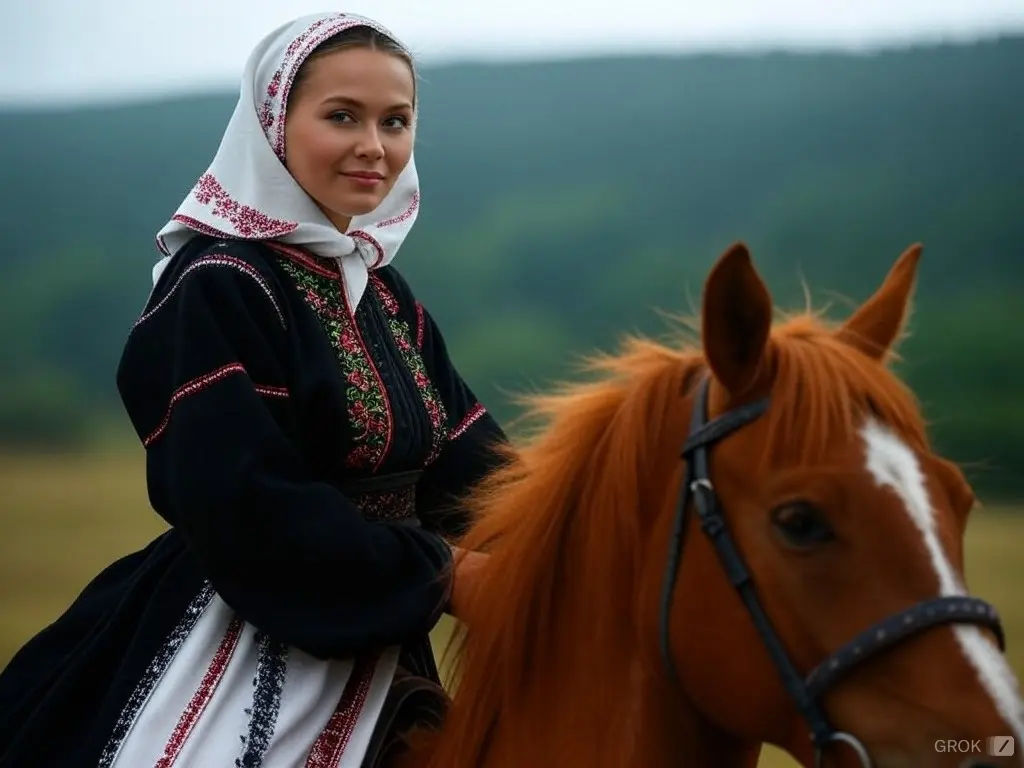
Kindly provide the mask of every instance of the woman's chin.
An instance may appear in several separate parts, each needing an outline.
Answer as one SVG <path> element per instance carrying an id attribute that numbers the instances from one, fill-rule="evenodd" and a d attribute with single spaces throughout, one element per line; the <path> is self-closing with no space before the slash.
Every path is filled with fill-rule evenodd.
<path id="1" fill-rule="evenodd" d="M 344 200 L 333 210 L 337 211 L 339 216 L 350 218 L 361 216 L 371 213 L 383 202 L 383 198 L 375 194 L 373 195 L 365 195 Z"/>
<path id="2" fill-rule="evenodd" d="M 347 231 L 353 218 L 371 213 L 381 204 L 382 200 L 379 196 L 370 197 L 365 195 L 358 199 L 348 199 L 336 201 L 329 207 L 319 203 L 318 206 L 336 228 L 343 232 Z"/>

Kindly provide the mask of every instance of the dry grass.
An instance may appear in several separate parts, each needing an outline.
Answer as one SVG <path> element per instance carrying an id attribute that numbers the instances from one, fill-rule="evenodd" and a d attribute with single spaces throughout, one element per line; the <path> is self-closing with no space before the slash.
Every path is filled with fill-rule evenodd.
<path id="1" fill-rule="evenodd" d="M 5 663 L 25 639 L 58 616 L 93 575 L 113 559 L 141 546 L 165 527 L 148 505 L 141 452 L 127 456 L 115 454 L 83 457 L 3 458 L 0 462 L 0 610 L 0 664 Z M 1009 654 L 1014 668 L 1024 677 L 1024 606 L 1018 598 L 1024 581 L 1024 561 L 1018 548 L 1024 539 L 1024 514 L 1011 515 L 1008 510 L 987 510 L 976 515 L 968 535 L 968 580 L 974 593 L 995 603 L 1002 610 L 1010 645 Z M 767 751 L 758 768 L 792 768 L 797 764 L 773 750 Z M 449 627 L 442 623 L 434 638 L 441 643 Z"/>

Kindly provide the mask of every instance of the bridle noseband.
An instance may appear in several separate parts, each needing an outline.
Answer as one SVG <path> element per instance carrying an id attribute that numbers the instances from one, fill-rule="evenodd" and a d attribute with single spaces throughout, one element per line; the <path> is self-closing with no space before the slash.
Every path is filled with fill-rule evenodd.
<path id="1" fill-rule="evenodd" d="M 706 377 L 699 386 L 695 400 L 690 432 L 681 453 L 686 470 L 671 534 L 660 616 L 660 641 L 663 658 L 671 676 L 680 684 L 670 647 L 670 617 L 672 600 L 683 549 L 688 509 L 692 500 L 700 521 L 701 528 L 711 541 L 729 580 L 737 590 L 780 675 L 783 684 L 809 727 L 812 741 L 816 749 L 816 765 L 821 766 L 825 747 L 831 743 L 845 743 L 856 753 L 863 768 L 872 768 L 873 764 L 866 748 L 856 737 L 832 727 L 820 705 L 820 698 L 857 664 L 928 628 L 953 623 L 967 623 L 987 627 L 995 633 L 1001 650 L 1005 650 L 1004 634 L 996 609 L 985 601 L 969 596 L 927 599 L 893 615 L 864 631 L 817 666 L 805 677 L 796 669 L 761 604 L 752 578 L 722 516 L 718 499 L 710 477 L 710 449 L 717 442 L 760 417 L 769 407 L 769 398 L 740 406 L 710 421 L 707 417 L 709 381 Z"/>

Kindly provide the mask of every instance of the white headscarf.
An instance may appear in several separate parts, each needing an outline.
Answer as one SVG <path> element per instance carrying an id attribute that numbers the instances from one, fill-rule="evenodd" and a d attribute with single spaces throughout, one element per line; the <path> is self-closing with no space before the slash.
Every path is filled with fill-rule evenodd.
<path id="1" fill-rule="evenodd" d="M 218 237 L 276 241 L 302 247 L 319 256 L 337 260 L 342 269 L 350 307 L 354 311 L 366 287 L 369 271 L 391 263 L 417 217 L 420 197 L 417 172 L 412 156 L 390 192 L 373 212 L 353 218 L 347 233 L 340 233 L 284 166 L 286 103 L 296 71 L 317 46 L 342 30 L 355 26 L 369 26 L 398 41 L 387 29 L 367 18 L 351 14 L 334 13 L 303 16 L 273 31 L 256 46 L 245 65 L 238 102 L 214 159 L 168 223 L 157 233 L 157 246 L 165 255 L 153 269 L 154 285 L 173 254 L 200 232 Z"/>

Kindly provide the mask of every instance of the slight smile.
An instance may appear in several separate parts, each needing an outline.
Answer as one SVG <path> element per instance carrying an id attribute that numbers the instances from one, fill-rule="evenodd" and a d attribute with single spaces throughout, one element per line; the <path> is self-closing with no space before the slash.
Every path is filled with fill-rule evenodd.
<path id="1" fill-rule="evenodd" d="M 342 172 L 342 175 L 346 177 L 356 184 L 369 187 L 375 186 L 384 180 L 384 176 L 376 172 L 355 171 L 351 172 Z"/>

